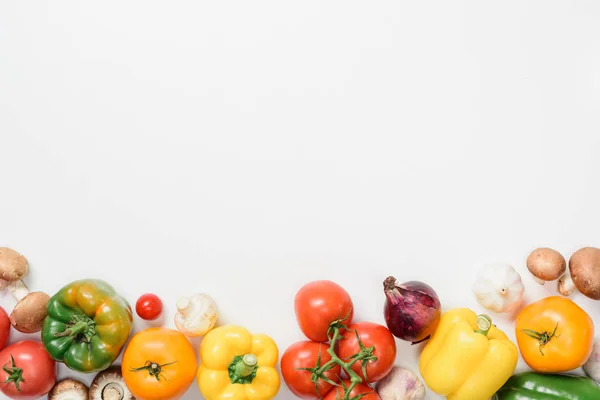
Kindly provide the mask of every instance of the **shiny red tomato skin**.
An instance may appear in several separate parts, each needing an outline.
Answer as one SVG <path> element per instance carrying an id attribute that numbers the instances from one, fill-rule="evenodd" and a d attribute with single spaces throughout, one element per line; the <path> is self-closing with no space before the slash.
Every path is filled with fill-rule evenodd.
<path id="1" fill-rule="evenodd" d="M 327 335 L 330 324 L 337 320 L 345 319 L 344 324 L 350 324 L 353 317 L 353 303 L 348 293 L 340 286 L 332 281 L 324 280 L 310 282 L 299 289 L 296 295 L 294 304 L 297 321 L 301 330 L 308 339 L 318 342 L 327 342 L 329 337 Z"/>
<path id="2" fill-rule="evenodd" d="M 157 319 L 161 315 L 163 307 L 163 303 L 159 297 L 153 294 L 143 294 L 137 301 L 136 304 L 136 312 L 140 318 L 151 321 Z"/>
<path id="3" fill-rule="evenodd" d="M 383 379 L 390 372 L 394 365 L 397 351 L 395 339 L 391 333 L 385 326 L 370 322 L 359 322 L 348 326 L 349 330 L 344 333 L 344 339 L 340 341 L 337 353 L 340 358 L 344 359 L 352 356 L 360 351 L 359 345 L 355 331 L 357 331 L 361 341 L 366 348 L 373 346 L 375 347 L 374 354 L 378 360 L 368 362 L 366 370 L 369 384 Z M 352 368 L 361 378 L 365 379 L 363 375 L 361 363 L 353 363 Z"/>
<path id="4" fill-rule="evenodd" d="M 9 375 L 2 369 L 0 369 L 0 392 L 12 399 L 17 400 L 33 400 L 45 395 L 52 389 L 56 382 L 56 363 L 49 355 L 41 342 L 29 340 L 23 340 L 7 347 L 0 352 L 0 365 L 9 369 L 12 367 L 11 356 L 14 358 L 15 366 L 22 369 L 22 376 L 23 380 L 19 384 L 20 391 L 16 389 L 15 383 L 5 383 Z"/>
<path id="5" fill-rule="evenodd" d="M 376 392 L 374 388 L 372 388 L 365 384 L 359 384 L 350 392 L 350 398 L 354 397 L 361 394 L 367 394 L 360 399 L 362 400 L 381 400 L 380 396 Z M 344 391 L 343 387 L 337 387 L 332 390 L 325 396 L 323 400 L 336 400 L 344 398 Z M 349 380 L 344 380 L 345 387 L 350 387 L 351 383 Z"/>
<path id="6" fill-rule="evenodd" d="M 332 385 L 322 380 L 318 380 L 318 393 L 314 384 L 311 380 L 311 371 L 297 370 L 300 368 L 314 368 L 317 364 L 320 353 L 320 366 L 332 359 L 327 352 L 328 346 L 319 342 L 307 341 L 302 341 L 291 345 L 283 354 L 281 360 L 281 369 L 284 380 L 289 389 L 298 397 L 302 399 L 319 399 L 332 389 Z M 326 378 L 338 383 L 341 369 L 337 364 L 335 367 L 325 373 Z"/>
<path id="7" fill-rule="evenodd" d="M 0 350 L 4 349 L 8 342 L 10 336 L 10 332 L 11 326 L 9 317 L 5 310 L 0 306 Z"/>

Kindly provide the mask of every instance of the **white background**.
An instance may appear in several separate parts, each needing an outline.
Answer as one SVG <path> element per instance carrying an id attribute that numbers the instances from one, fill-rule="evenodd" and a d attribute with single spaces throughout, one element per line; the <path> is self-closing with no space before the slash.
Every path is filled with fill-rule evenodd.
<path id="1" fill-rule="evenodd" d="M 534 247 L 550 246 L 568 255 L 583 245 L 600 245 L 600 184 L 600 4 L 596 2 L 366 2 L 107 2 L 96 3 L 2 2 L 0 12 L 0 244 L 21 251 L 30 261 L 29 288 L 52 294 L 75 278 L 102 278 L 115 286 L 133 304 L 144 291 L 160 294 L 167 308 L 165 324 L 170 327 L 177 297 L 203 291 L 213 296 L 221 309 L 221 320 L 274 336 L 281 350 L 303 337 L 294 319 L 293 298 L 297 289 L 309 280 L 334 279 L 352 294 L 358 319 L 384 323 L 382 281 L 387 276 L 427 282 L 437 290 L 445 309 L 463 305 L 481 311 L 470 290 L 478 264 L 494 261 L 510 262 L 522 273 L 528 301 L 556 293 L 554 284 L 539 288 L 525 272 L 524 260 Z M 418 349 L 398 340 L 398 364 L 417 371 Z M 600 323 L 600 306 L 577 295 L 572 297 Z M 495 322 L 514 339 L 511 318 L 493 315 Z M 11 311 L 15 300 L 3 294 L 0 305 Z M 201 398 L 194 382 L 185 399 Z M 278 399 L 293 398 L 283 383 Z M 136 319 L 136 330 L 148 326 Z M 61 378 L 71 374 L 61 366 Z"/>

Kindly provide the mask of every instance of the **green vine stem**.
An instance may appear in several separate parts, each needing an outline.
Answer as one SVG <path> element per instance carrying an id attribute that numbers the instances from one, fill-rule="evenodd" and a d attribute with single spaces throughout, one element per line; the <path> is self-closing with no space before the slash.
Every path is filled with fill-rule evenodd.
<path id="1" fill-rule="evenodd" d="M 23 376 L 23 369 L 16 366 L 14 358 L 12 354 L 10 355 L 11 361 L 11 366 L 7 368 L 6 363 L 3 367 L 3 371 L 8 375 L 6 380 L 3 382 L 7 384 L 14 383 L 15 387 L 16 387 L 17 391 L 21 392 L 20 386 L 20 382 L 24 382 Z"/>
<path id="2" fill-rule="evenodd" d="M 330 326 L 328 334 L 329 339 L 329 347 L 327 351 L 331 359 L 321 366 L 319 357 L 317 364 L 314 368 L 302 368 L 312 372 L 312 380 L 318 392 L 318 381 L 319 379 L 335 386 L 342 387 L 344 391 L 344 396 L 341 400 L 358 400 L 370 393 L 364 393 L 350 398 L 350 394 L 355 387 L 364 382 L 360 375 L 357 374 L 352 367 L 355 363 L 360 363 L 363 376 L 368 383 L 366 368 L 369 362 L 375 362 L 378 358 L 374 355 L 375 347 L 373 346 L 367 348 L 361 341 L 357 331 L 352 331 L 355 333 L 359 346 L 359 352 L 348 358 L 347 361 L 343 361 L 335 352 L 336 347 L 339 341 L 343 339 L 342 330 L 351 332 L 348 327 L 343 324 L 345 319 L 334 321 Z M 339 365 L 349 378 L 350 382 L 349 386 L 339 384 L 327 378 L 324 374 L 336 366 Z"/>
<path id="3" fill-rule="evenodd" d="M 542 348 L 548 343 L 549 343 L 551 339 L 555 337 L 557 338 L 561 335 L 557 335 L 556 332 L 558 327 L 558 323 L 557 323 L 552 333 L 546 332 L 548 331 L 539 332 L 529 329 L 524 329 L 521 331 L 530 337 L 538 341 L 539 346 L 539 350 L 542 355 L 544 355 Z"/>
<path id="4" fill-rule="evenodd" d="M 177 361 L 172 362 L 163 364 L 159 364 L 151 361 L 146 361 L 144 366 L 136 368 L 130 368 L 130 372 L 147 371 L 149 375 L 155 377 L 157 381 L 161 381 L 160 380 L 161 375 L 163 379 L 167 380 L 162 373 L 162 368 L 166 366 L 171 365 L 177 362 Z"/>

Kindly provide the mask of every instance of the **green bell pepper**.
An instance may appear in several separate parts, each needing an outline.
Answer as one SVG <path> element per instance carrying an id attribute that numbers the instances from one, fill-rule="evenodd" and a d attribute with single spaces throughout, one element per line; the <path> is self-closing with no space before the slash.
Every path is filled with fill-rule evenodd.
<path id="1" fill-rule="evenodd" d="M 587 377 L 564 374 L 544 374 L 532 372 L 523 372 L 512 376 L 495 395 L 494 400 L 585 400 L 600 399 L 600 386 L 593 380 Z"/>
<path id="2" fill-rule="evenodd" d="M 84 373 L 98 372 L 107 369 L 119 356 L 132 331 L 133 317 L 131 308 L 127 301 L 116 293 L 112 286 L 102 280 L 87 279 L 73 282 L 65 286 L 50 299 L 47 308 L 48 315 L 45 319 L 42 330 L 42 341 L 46 350 L 54 360 L 62 362 L 72 370 Z"/>

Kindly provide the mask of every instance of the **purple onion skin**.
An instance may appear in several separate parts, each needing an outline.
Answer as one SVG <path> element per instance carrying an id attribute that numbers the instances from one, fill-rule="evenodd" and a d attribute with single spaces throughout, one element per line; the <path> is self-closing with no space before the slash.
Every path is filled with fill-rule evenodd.
<path id="1" fill-rule="evenodd" d="M 422 282 L 414 281 L 406 282 L 398 285 L 395 278 L 389 276 L 384 282 L 384 292 L 386 296 L 386 300 L 384 308 L 384 315 L 387 326 L 393 335 L 400 339 L 411 342 L 414 344 L 427 339 L 437 326 L 441 315 L 441 305 L 437 293 L 428 285 Z"/>

